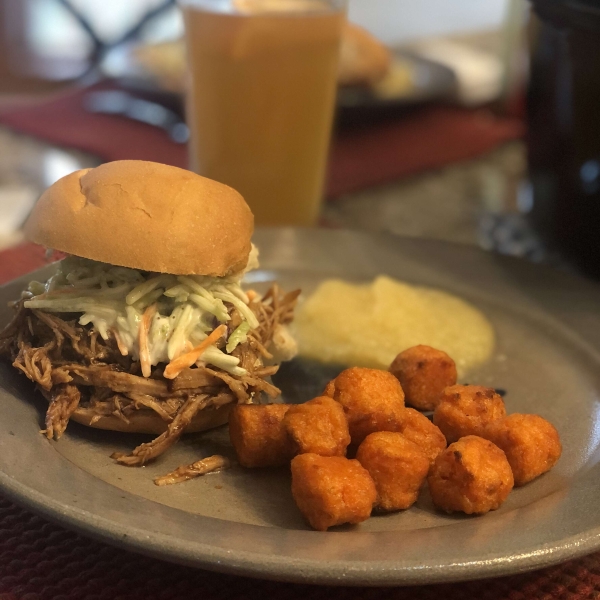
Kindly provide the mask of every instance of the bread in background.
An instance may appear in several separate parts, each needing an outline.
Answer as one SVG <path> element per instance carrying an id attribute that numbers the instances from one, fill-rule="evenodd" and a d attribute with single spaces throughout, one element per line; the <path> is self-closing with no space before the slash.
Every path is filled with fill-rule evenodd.
<path id="1" fill-rule="evenodd" d="M 374 85 L 383 80 L 390 71 L 393 56 L 385 46 L 366 30 L 354 24 L 347 23 L 342 38 L 338 84 L 343 85 Z M 141 45 L 132 49 L 128 58 L 132 66 L 140 75 L 149 77 L 165 90 L 183 94 L 185 85 L 185 50 L 183 39 L 168 42 Z"/>
<path id="2" fill-rule="evenodd" d="M 347 23 L 342 38 L 338 81 L 340 85 L 373 85 L 382 80 L 387 74 L 390 68 L 392 60 L 390 50 L 366 30 L 351 23 Z"/>

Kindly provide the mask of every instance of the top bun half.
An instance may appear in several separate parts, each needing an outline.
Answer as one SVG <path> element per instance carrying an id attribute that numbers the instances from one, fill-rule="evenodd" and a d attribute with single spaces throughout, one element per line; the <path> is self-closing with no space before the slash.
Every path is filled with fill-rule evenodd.
<path id="1" fill-rule="evenodd" d="M 247 265 L 253 230 L 253 215 L 242 196 L 232 188 L 183 169 L 147 161 L 123 160 L 104 164 L 96 168 L 76 171 L 62 178 L 45 191 L 34 208 L 25 225 L 26 238 L 49 248 L 97 261 L 148 271 L 176 274 L 196 274 L 221 277 L 241 271 Z"/>

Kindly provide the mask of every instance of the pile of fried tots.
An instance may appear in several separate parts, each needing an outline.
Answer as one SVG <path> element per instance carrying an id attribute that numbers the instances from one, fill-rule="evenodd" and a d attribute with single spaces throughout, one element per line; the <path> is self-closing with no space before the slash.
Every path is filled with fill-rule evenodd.
<path id="1" fill-rule="evenodd" d="M 323 395 L 301 404 L 236 405 L 230 415 L 230 437 L 240 465 L 251 468 L 279 466 L 291 463 L 293 497 L 302 514 L 314 529 L 324 531 L 330 527 L 347 523 L 354 524 L 368 519 L 373 511 L 382 513 L 407 509 L 415 502 L 426 481 L 434 504 L 441 511 L 480 514 L 499 508 L 515 485 L 524 485 L 552 468 L 559 458 L 562 450 L 558 433 L 552 424 L 536 414 L 507 414 L 502 397 L 493 389 L 475 385 L 456 385 L 457 376 L 455 362 L 443 351 L 421 345 L 407 349 L 398 355 L 388 371 L 355 367 L 345 370 L 326 386 Z M 434 411 L 432 423 L 421 411 Z"/>

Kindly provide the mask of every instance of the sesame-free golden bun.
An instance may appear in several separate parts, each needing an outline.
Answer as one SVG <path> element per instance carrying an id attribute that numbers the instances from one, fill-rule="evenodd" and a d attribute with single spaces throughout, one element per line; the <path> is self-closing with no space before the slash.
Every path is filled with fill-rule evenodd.
<path id="1" fill-rule="evenodd" d="M 106 163 L 96 168 L 79 170 L 60 179 L 43 193 L 25 224 L 25 236 L 29 240 L 55 250 L 106 263 L 148 271 L 176 274 L 194 274 L 222 277 L 241 271 L 247 265 L 253 230 L 253 215 L 242 196 L 232 188 L 183 169 L 158 163 L 134 160 L 124 160 Z"/>

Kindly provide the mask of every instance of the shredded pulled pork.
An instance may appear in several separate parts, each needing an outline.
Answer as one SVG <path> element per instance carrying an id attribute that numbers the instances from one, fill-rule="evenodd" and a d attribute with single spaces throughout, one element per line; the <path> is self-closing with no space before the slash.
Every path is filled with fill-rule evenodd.
<path id="1" fill-rule="evenodd" d="M 291 322 L 299 290 L 284 294 L 275 284 L 262 299 L 254 296 L 249 306 L 259 321 L 259 326 L 248 333 L 246 341 L 238 345 L 233 351 L 245 373 L 241 375 L 233 375 L 215 367 L 194 366 L 183 368 L 172 380 L 164 377 L 164 365 L 152 367 L 148 378 L 143 376 L 141 363 L 120 353 L 118 340 L 113 336 L 105 340 L 89 325 L 79 325 L 76 315 L 63 315 L 25 308 L 22 300 L 15 303 L 15 317 L 0 334 L 0 357 L 7 359 L 37 385 L 49 403 L 44 433 L 50 439 L 59 439 L 64 432 L 71 416 L 76 410 L 87 416 L 91 425 L 104 417 L 115 417 L 127 423 L 135 415 L 143 411 L 155 412 L 167 425 L 166 431 L 150 443 L 140 445 L 129 455 L 113 455 L 118 462 L 128 465 L 141 465 L 157 457 L 175 443 L 198 412 L 210 406 L 218 407 L 231 402 L 247 403 L 262 392 L 274 398 L 281 392 L 266 379 L 277 371 L 278 366 L 265 366 L 264 361 L 272 356 L 269 349 L 276 327 Z M 242 321 L 236 308 L 229 306 L 231 320 L 226 324 L 230 334 Z"/>
<path id="2" fill-rule="evenodd" d="M 213 455 L 195 462 L 189 465 L 184 465 L 165 475 L 154 479 L 154 483 L 158 486 L 172 485 L 172 484 L 184 482 L 197 477 L 210 473 L 222 470 L 231 466 L 231 461 L 226 457 L 219 455 Z"/>
<path id="3" fill-rule="evenodd" d="M 51 439 L 55 436 L 58 438 L 63 434 L 70 417 L 77 408 L 80 401 L 81 395 L 77 387 L 71 384 L 61 384 L 54 387 L 51 392 L 43 392 L 49 402 L 49 407 L 47 411 L 45 420 L 46 430 L 41 431 Z"/>
<path id="4" fill-rule="evenodd" d="M 144 443 L 135 448 L 130 455 L 125 455 L 121 453 L 115 453 L 111 456 L 118 462 L 130 466 L 140 466 L 162 454 L 175 443 L 181 436 L 196 414 L 210 403 L 210 398 L 207 394 L 189 397 L 168 426 L 167 430 L 149 443 Z"/>

